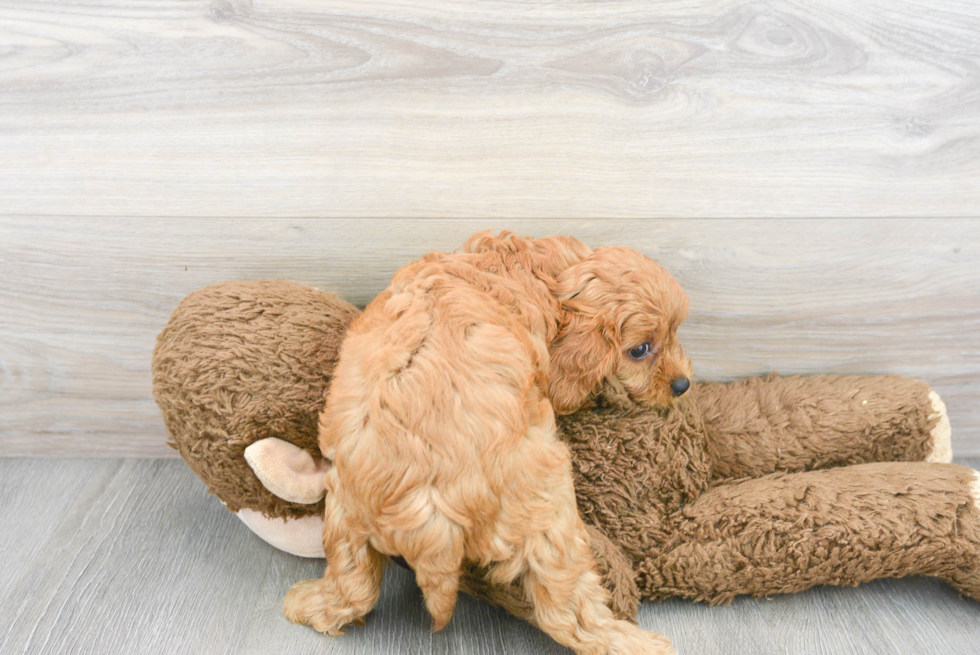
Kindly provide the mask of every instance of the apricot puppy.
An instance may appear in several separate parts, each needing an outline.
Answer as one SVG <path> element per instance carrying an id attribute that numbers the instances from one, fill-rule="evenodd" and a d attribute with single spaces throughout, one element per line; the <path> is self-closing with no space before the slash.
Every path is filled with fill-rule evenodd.
<path id="1" fill-rule="evenodd" d="M 570 413 L 594 401 L 601 388 L 647 405 L 666 406 L 689 388 L 690 365 L 674 335 L 689 306 L 684 292 L 660 265 L 627 248 L 590 249 L 574 238 L 531 239 L 479 233 L 454 254 L 433 253 L 403 268 L 352 325 L 343 344 L 320 425 L 320 448 L 333 465 L 326 477 L 324 547 L 328 564 L 323 579 L 296 583 L 283 602 L 287 618 L 337 636 L 348 623 L 359 622 L 377 603 L 386 556 L 402 556 L 413 569 L 437 631 L 449 621 L 455 606 L 464 561 L 486 566 L 491 582 L 503 585 L 519 579 L 534 610 L 534 622 L 556 640 L 580 653 L 674 653 L 669 640 L 612 617 L 576 506 L 568 448 L 555 437 L 555 414 Z"/>

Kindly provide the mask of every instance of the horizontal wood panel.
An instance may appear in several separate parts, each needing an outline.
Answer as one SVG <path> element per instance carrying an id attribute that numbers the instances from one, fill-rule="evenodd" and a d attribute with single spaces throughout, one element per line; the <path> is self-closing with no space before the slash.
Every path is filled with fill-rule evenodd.
<path id="1" fill-rule="evenodd" d="M 528 235 L 574 234 L 590 245 L 632 245 L 665 265 L 691 295 L 691 314 L 679 333 L 700 378 L 723 380 L 769 372 L 860 374 L 898 373 L 925 379 L 944 397 L 950 410 L 956 455 L 980 455 L 980 222 L 965 220 L 691 220 L 661 221 L 515 220 L 511 221 L 247 219 L 62 219 L 25 217 L 0 222 L 0 455 L 50 454 L 174 456 L 164 444 L 165 431 L 151 396 L 150 358 L 155 337 L 180 299 L 197 288 L 227 279 L 290 279 L 333 291 L 361 307 L 383 288 L 397 268 L 431 250 L 451 251 L 477 230 L 510 228 Z"/>
<path id="2" fill-rule="evenodd" d="M 474 0 L 197 0 L 39 2 L 8 0 L 0 8 L 0 212 L 7 215 L 170 216 L 554 217 L 975 216 L 980 205 L 980 4 L 955 0 L 764 2 L 729 0 L 519 2 Z"/>

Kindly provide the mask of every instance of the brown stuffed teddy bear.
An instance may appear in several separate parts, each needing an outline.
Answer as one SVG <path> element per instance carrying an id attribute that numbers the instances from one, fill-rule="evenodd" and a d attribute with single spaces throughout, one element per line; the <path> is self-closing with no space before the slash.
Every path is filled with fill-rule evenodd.
<path id="1" fill-rule="evenodd" d="M 559 418 L 559 431 L 572 453 L 579 509 L 589 528 L 593 551 L 618 614 L 633 617 L 639 601 L 677 596 L 721 604 L 740 594 L 764 595 L 802 590 L 818 584 L 853 585 L 879 578 L 921 574 L 938 576 L 980 601 L 980 475 L 967 467 L 950 464 L 950 428 L 942 401 L 925 383 L 896 376 L 856 377 L 770 377 L 698 385 L 670 411 L 638 410 L 612 398 L 607 405 Z M 331 294 L 288 282 L 226 282 L 192 293 L 177 307 L 159 338 L 153 356 L 154 392 L 175 448 L 212 491 L 266 541 L 296 554 L 322 557 L 320 538 L 324 470 L 317 443 L 317 423 L 345 330 L 360 311 Z M 472 568 L 463 589 L 527 619 L 530 608 L 519 588 L 493 588 Z"/>

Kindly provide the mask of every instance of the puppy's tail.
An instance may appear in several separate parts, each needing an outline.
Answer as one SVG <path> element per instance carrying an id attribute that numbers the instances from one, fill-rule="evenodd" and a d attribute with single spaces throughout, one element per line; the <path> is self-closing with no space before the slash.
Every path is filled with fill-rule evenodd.
<path id="1" fill-rule="evenodd" d="M 416 576 L 417 581 L 424 595 L 427 608 L 433 620 L 432 632 L 438 631 L 445 627 L 453 615 L 458 595 L 460 573 L 425 572 L 417 571 Z"/>
<path id="2" fill-rule="evenodd" d="M 463 561 L 463 541 L 461 532 L 456 524 L 437 527 L 433 526 L 423 538 L 428 543 L 414 558 L 405 556 L 416 573 L 416 580 L 424 595 L 427 608 L 433 619 L 432 631 L 439 631 L 448 623 L 453 614 L 457 600 Z M 443 521 L 435 521 L 432 523 L 451 523 L 443 517 Z"/>
<path id="3" fill-rule="evenodd" d="M 440 503 L 431 503 L 434 493 L 429 493 L 426 509 L 415 516 L 426 518 L 410 530 L 398 531 L 395 539 L 397 550 L 415 572 L 417 582 L 424 595 L 427 608 L 433 619 L 433 631 L 441 630 L 451 619 L 456 605 L 464 556 L 464 541 L 463 526 L 446 515 L 439 507 Z"/>

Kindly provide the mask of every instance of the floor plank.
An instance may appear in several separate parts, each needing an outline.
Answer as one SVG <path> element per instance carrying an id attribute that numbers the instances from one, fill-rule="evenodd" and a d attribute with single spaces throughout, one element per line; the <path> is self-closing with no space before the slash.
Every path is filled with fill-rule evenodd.
<path id="1" fill-rule="evenodd" d="M 0 5 L 0 42 L 5 53 L 0 82 L 0 213 L 98 216 L 627 217 L 975 216 L 980 205 L 980 76 L 980 5 L 960 0 L 834 0 L 747 2 L 740 0 L 607 1 L 339 0 L 53 1 L 7 0 Z"/>
<path id="2" fill-rule="evenodd" d="M 262 543 L 217 502 L 182 462 L 170 460 L 0 459 L 0 524 L 17 527 L 0 533 L 0 653 L 268 653 L 396 653 L 489 655 L 504 652 L 567 653 L 535 628 L 464 596 L 451 623 L 445 631 L 431 635 L 422 600 L 410 574 L 394 566 L 387 571 L 381 602 L 366 624 L 334 640 L 285 621 L 280 611 L 282 597 L 293 582 L 320 574 L 321 562 L 288 556 Z M 766 599 L 739 598 L 730 606 L 713 608 L 680 600 L 641 606 L 640 625 L 669 635 L 681 654 L 728 655 L 734 651 L 764 655 L 892 653 L 914 655 L 926 652 L 978 654 L 980 606 L 937 580 L 915 577 L 901 580 L 882 580 L 856 588 L 827 587 Z M 980 458 L 962 462 L 980 469 Z"/>

